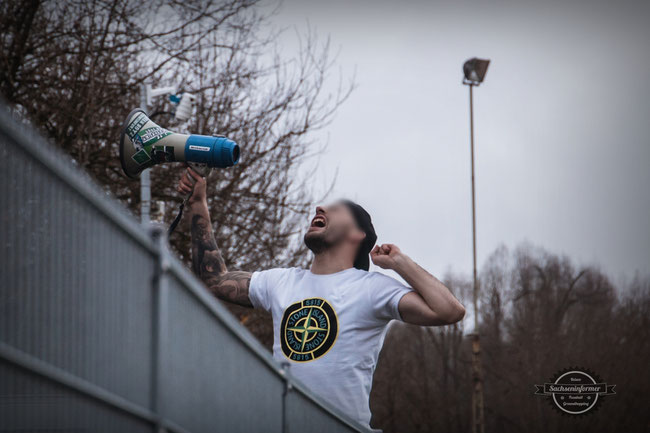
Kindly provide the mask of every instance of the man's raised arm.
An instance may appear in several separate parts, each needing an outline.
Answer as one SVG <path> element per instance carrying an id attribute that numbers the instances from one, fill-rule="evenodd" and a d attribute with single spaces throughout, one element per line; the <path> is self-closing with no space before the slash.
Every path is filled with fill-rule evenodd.
<path id="1" fill-rule="evenodd" d="M 240 271 L 228 271 L 216 242 L 211 224 L 206 195 L 206 180 L 188 167 L 187 173 L 182 176 L 177 190 L 184 194 L 193 193 L 188 202 L 191 224 L 191 234 L 192 264 L 193 270 L 201 279 L 212 293 L 220 299 L 248 307 L 253 307 L 249 298 L 249 289 L 251 273 Z"/>
<path id="2" fill-rule="evenodd" d="M 465 309 L 444 284 L 417 264 L 402 252 L 396 245 L 390 244 L 376 245 L 370 254 L 374 264 L 384 269 L 391 269 L 397 272 L 414 290 L 401 298 L 398 306 L 399 312 L 405 322 L 423 326 L 436 326 L 452 324 L 462 320 L 465 314 Z"/>

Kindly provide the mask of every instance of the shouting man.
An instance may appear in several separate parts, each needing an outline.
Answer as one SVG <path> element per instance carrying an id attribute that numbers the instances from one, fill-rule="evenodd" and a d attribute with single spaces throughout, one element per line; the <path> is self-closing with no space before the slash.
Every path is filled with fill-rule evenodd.
<path id="1" fill-rule="evenodd" d="M 193 268 L 214 295 L 221 299 L 244 306 L 264 309 L 272 314 L 274 340 L 273 355 L 278 361 L 289 361 L 291 373 L 322 397 L 365 426 L 369 426 L 370 419 L 369 398 L 373 374 L 388 322 L 394 319 L 417 325 L 434 326 L 453 324 L 464 317 L 465 309 L 443 284 L 392 244 L 374 245 L 377 237 L 369 214 L 359 205 L 344 199 L 328 206 L 318 206 L 304 238 L 305 245 L 315 254 L 310 269 L 290 268 L 254 272 L 228 271 L 214 237 L 206 199 L 206 181 L 189 167 L 178 185 L 179 193 L 193 193 L 188 202 L 191 218 L 192 254 Z M 396 271 L 411 287 L 405 286 L 395 279 L 377 272 L 369 272 L 369 257 L 379 267 Z"/>

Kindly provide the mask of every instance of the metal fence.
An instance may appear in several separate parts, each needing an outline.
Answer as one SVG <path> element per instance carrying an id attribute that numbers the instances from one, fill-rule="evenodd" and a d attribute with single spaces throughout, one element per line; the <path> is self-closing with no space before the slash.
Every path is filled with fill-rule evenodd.
<path id="1" fill-rule="evenodd" d="M 66 158 L 28 128 L 17 125 L 1 106 L 0 111 L 0 431 L 213 432 L 324 432 L 365 430 L 336 410 L 316 398 L 281 367 L 169 252 L 160 232 L 146 233 L 128 212 L 93 183 Z"/>

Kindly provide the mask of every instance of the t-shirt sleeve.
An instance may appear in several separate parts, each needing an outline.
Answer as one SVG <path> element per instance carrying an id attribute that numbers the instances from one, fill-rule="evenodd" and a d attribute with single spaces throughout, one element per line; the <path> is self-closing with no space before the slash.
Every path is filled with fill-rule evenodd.
<path id="1" fill-rule="evenodd" d="M 260 308 L 270 312 L 271 309 L 272 299 L 273 293 L 277 285 L 285 270 L 286 269 L 276 268 L 268 270 L 253 272 L 249 287 L 249 298 L 254 308 Z"/>
<path id="2" fill-rule="evenodd" d="M 413 290 L 395 279 L 385 275 L 377 273 L 376 277 L 371 280 L 370 293 L 370 297 L 374 314 L 379 319 L 388 321 L 392 319 L 402 320 L 398 307 L 400 301 L 403 296 Z"/>

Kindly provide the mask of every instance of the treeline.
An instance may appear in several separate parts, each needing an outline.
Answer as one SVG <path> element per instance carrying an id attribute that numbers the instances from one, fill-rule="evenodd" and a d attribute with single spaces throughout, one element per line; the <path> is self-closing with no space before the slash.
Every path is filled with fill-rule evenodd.
<path id="1" fill-rule="evenodd" d="M 647 410 L 650 381 L 648 366 L 650 359 L 650 279 L 638 277 L 618 288 L 604 273 L 593 267 L 576 267 L 570 260 L 530 246 L 521 246 L 512 253 L 503 247 L 493 253 L 480 273 L 480 330 L 484 387 L 486 432 L 573 432 L 650 432 L 650 416 Z M 388 333 L 376 372 L 371 400 L 374 427 L 382 428 L 386 432 L 471 432 L 471 406 L 472 390 L 470 333 L 471 319 L 462 324 L 438 328 L 425 328 L 395 323 Z M 547 382 L 560 370 L 576 366 L 591 370 L 607 383 L 616 385 L 616 395 L 605 397 L 597 410 L 579 417 L 561 414 L 546 397 L 534 396 L 535 385 Z M 471 281 L 451 276 L 447 282 L 454 292 L 470 306 Z"/>

